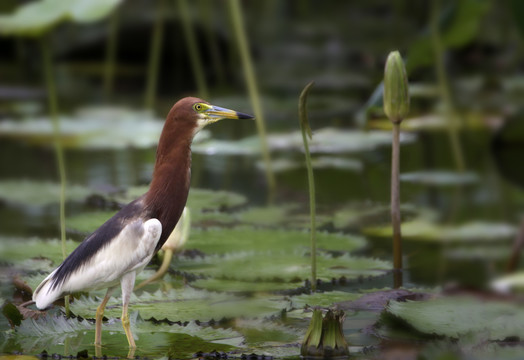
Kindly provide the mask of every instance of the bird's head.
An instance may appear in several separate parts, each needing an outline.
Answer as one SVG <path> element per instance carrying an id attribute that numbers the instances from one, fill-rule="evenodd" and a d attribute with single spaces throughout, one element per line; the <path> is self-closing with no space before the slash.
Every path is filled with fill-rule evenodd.
<path id="1" fill-rule="evenodd" d="M 168 117 L 173 119 L 178 122 L 190 122 L 194 129 L 194 134 L 204 127 L 223 119 L 253 119 L 253 116 L 221 107 L 213 105 L 204 100 L 193 97 L 187 97 L 178 101 L 172 108 Z"/>

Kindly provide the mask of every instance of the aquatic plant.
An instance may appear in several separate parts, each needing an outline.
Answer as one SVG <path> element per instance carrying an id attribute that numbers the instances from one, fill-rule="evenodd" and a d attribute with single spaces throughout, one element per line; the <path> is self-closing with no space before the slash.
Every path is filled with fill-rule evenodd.
<path id="1" fill-rule="evenodd" d="M 394 286 L 399 288 L 402 284 L 402 277 L 401 273 L 402 265 L 401 219 L 400 208 L 400 195 L 399 172 L 400 150 L 400 124 L 409 112 L 409 104 L 410 102 L 407 75 L 403 61 L 398 51 L 393 51 L 388 56 L 385 67 L 383 100 L 384 104 L 384 111 L 393 125 L 392 158 L 391 183 L 391 216 L 393 228 L 394 276 Z"/>

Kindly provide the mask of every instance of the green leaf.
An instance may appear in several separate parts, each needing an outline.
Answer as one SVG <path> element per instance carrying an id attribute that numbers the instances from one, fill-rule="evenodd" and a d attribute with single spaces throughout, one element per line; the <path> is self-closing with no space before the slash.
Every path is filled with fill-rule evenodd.
<path id="1" fill-rule="evenodd" d="M 438 224 L 421 219 L 413 220 L 402 223 L 402 236 L 404 240 L 437 242 L 446 243 L 469 243 L 488 242 L 504 240 L 509 240 L 515 235 L 515 229 L 512 225 L 501 223 L 473 222 L 454 226 Z M 390 239 L 392 235 L 392 228 L 389 226 L 366 227 L 362 231 L 365 235 L 379 238 Z"/>
<path id="2" fill-rule="evenodd" d="M 474 184 L 479 181 L 478 175 L 472 172 L 456 172 L 432 170 L 420 171 L 405 173 L 400 174 L 400 180 L 404 182 L 435 186 L 443 186 Z"/>
<path id="3" fill-rule="evenodd" d="M 518 305 L 507 302 L 493 301 L 484 301 L 471 297 L 443 297 L 425 301 L 390 302 L 387 309 L 388 312 L 402 319 L 422 333 L 440 335 L 458 339 L 470 333 L 481 333 L 490 340 L 503 340 L 509 337 L 521 336 L 524 332 L 524 309 Z"/>
<path id="4" fill-rule="evenodd" d="M 70 0 L 66 1 L 58 0 L 39 0 L 21 5 L 13 14 L 0 16 L 0 32 L 4 35 L 27 36 L 40 36 L 51 29 L 62 21 L 69 20 L 82 23 L 98 21 L 106 16 L 114 10 L 121 0 Z"/>
<path id="5" fill-rule="evenodd" d="M 190 238 L 186 244 L 186 248 L 191 249 L 195 248 L 207 254 L 223 254 L 241 251 L 270 252 L 291 252 L 297 249 L 309 249 L 309 241 L 308 233 L 304 231 L 262 230 L 246 227 L 241 228 L 227 229 L 192 230 Z M 365 245 L 365 241 L 362 237 L 351 235 L 334 234 L 325 232 L 317 234 L 317 248 L 323 250 L 349 252 L 357 250 Z"/>
<path id="6" fill-rule="evenodd" d="M 242 335 L 231 329 L 203 327 L 191 322 L 184 326 L 176 324 L 156 324 L 139 319 L 137 311 L 130 314 L 132 332 L 137 338 L 137 355 L 158 358 L 170 351 L 181 358 L 188 358 L 198 351 L 210 352 L 214 350 L 221 351 L 231 351 L 243 342 Z M 84 349 L 86 345 L 92 342 L 94 338 L 94 324 L 88 321 L 49 314 L 36 320 L 32 319 L 26 319 L 13 335 L 12 341 L 19 344 L 27 353 L 38 353 L 45 350 L 49 353 L 55 353 L 64 354 L 64 343 L 68 344 L 65 351 L 75 353 Z M 115 319 L 111 319 L 102 325 L 104 349 L 114 355 L 119 354 L 123 357 L 128 353 L 127 344 L 121 322 Z M 90 346 L 88 351 L 92 351 Z"/>
<path id="7" fill-rule="evenodd" d="M 22 320 L 23 320 L 23 317 L 18 309 L 14 304 L 10 303 L 7 303 L 3 305 L 2 309 L 2 313 L 8 320 L 12 328 L 13 327 L 18 326 L 20 325 Z"/>
<path id="8" fill-rule="evenodd" d="M 278 282 L 301 282 L 309 278 L 310 272 L 310 258 L 303 252 L 293 252 L 289 252 L 243 253 L 237 253 L 220 256 L 207 257 L 203 259 L 198 258 L 194 259 L 180 258 L 177 267 L 182 271 L 198 275 L 209 276 L 222 279 L 257 282 L 261 281 Z M 320 254 L 317 258 L 318 273 L 316 278 L 326 281 L 343 277 L 353 279 L 363 276 L 377 276 L 382 275 L 392 267 L 389 262 L 375 259 L 351 257 L 347 255 L 341 256 L 336 258 L 328 255 Z"/>
<path id="9" fill-rule="evenodd" d="M 43 206 L 58 203 L 60 192 L 60 185 L 56 183 L 27 180 L 4 180 L 0 182 L 0 198 L 8 202 L 20 205 L 29 206 Z M 82 186 L 76 185 L 68 185 L 66 188 L 66 201 L 82 201 L 94 192 Z"/>
<path id="10" fill-rule="evenodd" d="M 145 292 L 138 296 L 132 295 L 130 303 L 131 312 L 138 311 L 143 319 L 154 318 L 158 320 L 167 319 L 171 321 L 181 321 L 181 322 L 198 320 L 204 322 L 214 320 L 218 321 L 224 318 L 230 319 L 239 317 L 258 318 L 279 314 L 289 303 L 281 299 L 264 296 L 246 298 L 222 293 L 216 293 L 193 289 L 186 286 L 186 288 L 163 293 L 159 291 L 153 294 Z M 71 311 L 77 315 L 93 319 L 101 299 L 96 299 L 83 297 L 71 304 Z M 111 318 L 121 317 L 121 299 L 112 297 L 109 301 L 104 315 Z"/>
<path id="11" fill-rule="evenodd" d="M 291 307 L 294 308 L 317 307 L 321 307 L 326 308 L 331 306 L 335 303 L 345 301 L 351 301 L 361 297 L 362 294 L 351 293 L 340 291 L 331 291 L 327 292 L 318 292 L 311 294 L 303 294 L 291 297 Z"/>

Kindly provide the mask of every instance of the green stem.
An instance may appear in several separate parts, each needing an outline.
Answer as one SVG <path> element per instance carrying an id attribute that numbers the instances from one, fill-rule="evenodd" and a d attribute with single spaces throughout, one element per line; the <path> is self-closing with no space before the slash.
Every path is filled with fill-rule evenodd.
<path id="1" fill-rule="evenodd" d="M 268 203 L 273 203 L 276 189 L 276 182 L 272 167 L 271 160 L 266 133 L 264 119 L 256 77 L 245 31 L 239 0 L 231 0 L 227 2 L 231 16 L 235 35 L 247 85 L 254 112 L 256 119 L 257 130 L 261 141 L 263 158 L 266 171 L 266 180 L 268 184 Z"/>
<path id="2" fill-rule="evenodd" d="M 54 147 L 58 170 L 60 185 L 59 214 L 61 246 L 63 259 L 67 256 L 65 244 L 66 239 L 65 222 L 65 200 L 66 176 L 64 154 L 60 136 L 60 124 L 58 114 L 58 105 L 56 87 L 54 82 L 51 51 L 49 42 L 47 36 L 44 35 L 40 40 L 40 44 L 43 60 L 45 81 L 47 89 L 48 103 L 49 111 L 52 123 L 54 140 Z M 69 317 L 69 297 L 65 298 L 66 313 Z"/>
<path id="3" fill-rule="evenodd" d="M 311 81 L 303 90 L 299 98 L 299 118 L 304 146 L 307 171 L 309 188 L 310 208 L 310 224 L 311 230 L 310 234 L 311 246 L 311 282 L 312 290 L 316 291 L 317 276 L 316 263 L 316 201 L 314 177 L 307 136 L 311 137 L 311 132 L 308 121 L 306 103 L 309 90 L 313 84 Z"/>
<path id="4" fill-rule="evenodd" d="M 184 33 L 187 47 L 192 66 L 193 73 L 199 94 L 202 98 L 208 98 L 209 94 L 205 78 L 205 73 L 200 54 L 197 46 L 197 42 L 193 27 L 191 23 L 191 17 L 187 0 L 178 0 L 178 5 L 179 9 Z"/>
<path id="5" fill-rule="evenodd" d="M 457 120 L 457 114 L 454 107 L 444 63 L 444 50 L 440 34 L 439 27 L 440 0 L 433 0 L 432 3 L 430 23 L 432 43 L 435 55 L 435 69 L 438 82 L 439 91 L 445 106 L 445 115 L 447 119 L 449 137 L 456 167 L 459 172 L 463 172 L 465 169 L 465 161 L 459 136 Z"/>
<path id="6" fill-rule="evenodd" d="M 108 27 L 108 40 L 106 46 L 106 55 L 104 73 L 104 90 L 106 97 L 106 99 L 110 99 L 112 97 L 114 82 L 116 62 L 116 54 L 118 39 L 118 28 L 119 20 L 118 9 L 110 17 Z"/>
<path id="7" fill-rule="evenodd" d="M 169 268 L 173 255 L 173 251 L 172 249 L 168 249 L 164 251 L 164 257 L 161 265 L 157 272 L 148 279 L 135 286 L 134 290 L 140 289 L 141 288 L 155 281 L 160 279 L 165 275 Z"/>
<path id="8" fill-rule="evenodd" d="M 394 271 L 394 287 L 398 288 L 402 286 L 402 249 L 401 226 L 400 201 L 399 164 L 400 166 L 400 122 L 393 122 L 392 160 L 391 173 L 391 215 L 393 231 L 393 249 Z"/>
<path id="9" fill-rule="evenodd" d="M 157 13 L 154 25 L 150 50 L 147 77 L 147 81 L 145 99 L 145 109 L 153 109 L 154 107 L 157 89 L 158 75 L 159 74 L 160 60 L 162 49 L 163 31 L 165 0 L 157 0 Z"/>

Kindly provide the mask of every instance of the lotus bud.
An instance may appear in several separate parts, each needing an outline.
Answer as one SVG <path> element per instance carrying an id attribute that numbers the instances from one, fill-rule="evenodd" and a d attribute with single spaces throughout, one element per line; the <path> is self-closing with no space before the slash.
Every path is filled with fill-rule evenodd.
<path id="1" fill-rule="evenodd" d="M 406 71 L 404 63 L 398 51 L 392 51 L 389 55 L 386 62 L 384 80 L 383 103 L 385 113 L 394 124 L 399 124 L 407 115 L 409 111 L 410 100 L 408 82 Z"/>
<path id="2" fill-rule="evenodd" d="M 307 357 L 332 358 L 345 356 L 349 355 L 348 345 L 344 337 L 342 324 L 345 316 L 343 310 L 328 310 L 324 318 L 322 318 L 322 311 L 315 308 L 312 318 L 301 347 L 301 357 Z"/>

